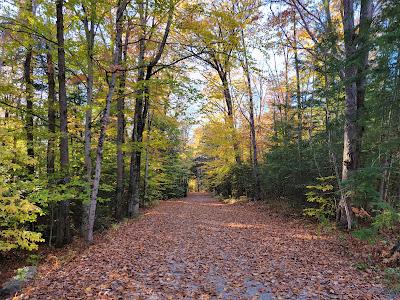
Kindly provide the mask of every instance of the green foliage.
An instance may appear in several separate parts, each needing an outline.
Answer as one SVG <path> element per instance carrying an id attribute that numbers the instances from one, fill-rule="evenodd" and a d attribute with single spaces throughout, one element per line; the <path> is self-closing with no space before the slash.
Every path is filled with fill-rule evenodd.
<path id="1" fill-rule="evenodd" d="M 17 185 L 9 181 L 6 174 L 4 174 L 0 176 L 0 251 L 7 251 L 18 248 L 28 250 L 32 250 L 37 249 L 37 243 L 45 241 L 43 240 L 41 233 L 39 233 L 28 230 L 29 224 L 35 222 L 38 216 L 43 214 L 43 212 L 40 208 L 23 196 L 23 191 L 18 189 Z"/>
<path id="2" fill-rule="evenodd" d="M 387 229 L 392 229 L 396 227 L 400 222 L 400 213 L 399 213 L 393 209 L 385 209 L 377 214 L 374 218 L 372 225 L 372 226 L 378 230 Z"/>
<path id="3" fill-rule="evenodd" d="M 149 205 L 161 199 L 179 198 L 186 196 L 190 166 L 190 162 L 182 139 L 181 124 L 169 116 L 163 115 L 153 115 L 151 132 L 146 134 L 147 143 L 143 145 L 144 151 L 142 168 L 145 172 L 146 166 L 146 156 L 147 154 L 148 172 L 146 187 L 146 195 L 142 195 L 146 204 Z"/>
<path id="4" fill-rule="evenodd" d="M 305 208 L 303 212 L 306 216 L 314 217 L 321 221 L 331 218 L 335 215 L 336 203 L 335 195 L 334 191 L 334 187 L 332 183 L 335 179 L 334 175 L 327 177 L 322 177 L 316 178 L 320 184 L 305 186 L 310 191 L 306 193 L 307 197 L 307 202 L 314 204 L 316 206 L 309 208 Z"/>
<path id="5" fill-rule="evenodd" d="M 366 167 L 360 169 L 353 173 L 349 179 L 344 182 L 342 186 L 344 190 L 351 191 L 353 195 L 354 204 L 363 207 L 367 207 L 371 203 L 379 201 L 380 194 L 377 190 L 375 185 L 381 175 L 381 173 L 379 169 L 375 167 Z"/>
<path id="6" fill-rule="evenodd" d="M 319 234 L 322 233 L 330 233 L 336 229 L 335 225 L 332 221 L 332 218 L 328 218 L 324 216 L 320 216 L 318 219 L 319 225 L 318 223 L 317 231 Z"/>
<path id="7" fill-rule="evenodd" d="M 38 265 L 41 259 L 41 256 L 38 254 L 30 254 L 26 260 L 26 263 L 32 266 L 34 266 Z"/>
<path id="8" fill-rule="evenodd" d="M 379 237 L 381 232 L 388 229 L 393 229 L 397 227 L 400 223 L 400 214 L 394 209 L 388 206 L 386 202 L 384 206 L 385 208 L 381 210 L 376 210 L 370 226 L 360 228 L 356 230 L 352 233 L 353 236 L 361 240 L 367 241 L 373 243 L 377 241 Z"/>
<path id="9" fill-rule="evenodd" d="M 313 185 L 316 177 L 327 177 L 333 174 L 332 164 L 327 158 L 329 154 L 326 147 L 326 137 L 324 132 L 315 136 L 313 145 L 307 143 L 301 144 L 301 148 L 299 153 L 299 146 L 295 143 L 285 144 L 274 146 L 265 154 L 264 161 L 260 167 L 261 173 L 262 186 L 266 195 L 276 198 L 282 196 L 294 199 L 302 204 L 305 199 L 305 195 L 308 191 L 306 185 Z"/>
<path id="10" fill-rule="evenodd" d="M 367 242 L 373 243 L 377 240 L 378 234 L 377 229 L 373 227 L 365 227 L 356 230 L 352 232 L 352 235 L 356 238 L 365 241 L 369 241 Z"/>
<path id="11" fill-rule="evenodd" d="M 14 277 L 15 279 L 20 280 L 22 281 L 26 279 L 27 276 L 29 271 L 29 267 L 25 267 L 21 268 L 18 268 L 16 271 L 16 275 Z"/>

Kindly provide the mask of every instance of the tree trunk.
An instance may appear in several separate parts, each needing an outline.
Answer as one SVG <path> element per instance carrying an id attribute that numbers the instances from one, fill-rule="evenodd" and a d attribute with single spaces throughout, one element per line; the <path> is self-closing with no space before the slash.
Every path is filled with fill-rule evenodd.
<path id="1" fill-rule="evenodd" d="M 381 130 L 380 145 L 384 145 L 388 141 L 396 137 L 392 136 L 398 132 L 399 127 L 398 106 L 394 106 L 398 103 L 399 86 L 400 80 L 399 76 L 400 66 L 400 48 L 397 51 L 397 58 L 396 65 L 394 69 L 393 92 L 392 96 L 390 98 L 390 105 L 382 110 Z M 383 169 L 380 186 L 380 199 L 383 201 L 387 201 L 389 192 L 390 184 L 391 171 L 393 163 L 393 158 L 394 154 L 392 148 L 388 151 L 383 154 L 384 160 L 380 163 L 383 164 Z"/>
<path id="2" fill-rule="evenodd" d="M 47 46 L 47 51 L 46 55 L 47 59 L 47 67 L 46 72 L 48 84 L 48 133 L 47 156 L 47 169 L 48 185 L 51 190 L 54 179 L 55 167 L 55 149 L 56 117 L 56 113 L 55 109 L 56 101 L 55 77 L 54 66 L 50 47 Z M 54 203 L 52 200 L 50 203 L 50 222 L 49 245 L 51 248 L 52 244 L 54 224 Z"/>
<path id="3" fill-rule="evenodd" d="M 125 94 L 126 71 L 122 71 L 119 80 L 118 94 L 117 105 L 117 171 L 116 194 L 115 208 L 114 210 L 115 214 L 115 218 L 118 220 L 122 218 L 122 214 L 124 187 L 124 153 L 122 148 L 125 141 L 125 117 L 124 113 L 125 101 L 124 92 Z M 129 24 L 126 32 L 124 44 L 123 49 L 120 49 L 122 53 L 122 57 L 123 65 L 125 65 L 127 58 L 127 51 L 129 40 Z M 120 46 L 122 47 L 122 40 Z"/>
<path id="4" fill-rule="evenodd" d="M 87 83 L 86 87 L 87 97 L 87 106 L 85 114 L 85 132 L 84 139 L 85 147 L 84 154 L 85 164 L 86 178 L 90 189 L 92 180 L 92 170 L 91 147 L 91 134 L 92 112 L 93 89 L 94 81 L 94 64 L 93 55 L 95 32 L 95 16 L 96 6 L 94 5 L 91 9 L 90 26 L 86 15 L 84 21 L 84 25 L 86 38 L 87 48 L 87 58 L 86 56 L 88 70 L 87 73 Z M 82 202 L 82 216 L 81 233 L 83 237 L 87 236 L 88 226 L 89 203 Z"/>
<path id="5" fill-rule="evenodd" d="M 140 148 L 143 137 L 144 123 L 145 121 L 143 116 L 147 115 L 149 102 L 148 96 L 149 90 L 147 86 L 137 91 L 135 108 L 134 121 L 134 127 L 132 135 L 132 140 L 134 144 L 134 149 L 131 154 L 130 177 L 130 188 L 131 194 L 129 203 L 128 208 L 128 216 L 132 217 L 136 216 L 139 212 L 140 194 L 139 195 L 140 177 L 141 156 L 142 152 Z M 142 80 L 143 84 L 147 84 L 144 79 Z M 141 75 L 139 70 L 139 79 Z"/>
<path id="6" fill-rule="evenodd" d="M 289 125 L 289 109 L 291 105 L 290 89 L 289 82 L 289 52 L 288 50 L 284 53 L 285 63 L 285 92 L 284 117 L 283 136 L 284 140 L 283 141 L 285 146 L 290 142 L 292 133 L 290 128 Z"/>
<path id="7" fill-rule="evenodd" d="M 24 63 L 24 75 L 25 87 L 26 109 L 26 121 L 25 128 L 26 126 L 27 144 L 27 154 L 31 160 L 28 165 L 27 169 L 29 174 L 33 174 L 35 170 L 34 166 L 33 161 L 35 157 L 34 150 L 34 144 L 33 127 L 34 123 L 33 118 L 33 92 L 32 71 L 32 60 L 33 54 L 32 45 L 28 45 Z M 27 11 L 32 12 L 33 8 L 32 0 L 27 2 Z"/>
<path id="8" fill-rule="evenodd" d="M 293 35 L 294 33 L 294 43 L 293 41 L 294 51 L 295 68 L 296 78 L 296 92 L 297 110 L 297 114 L 298 120 L 297 129 L 298 147 L 300 152 L 301 147 L 302 137 L 302 104 L 301 97 L 300 76 L 300 70 L 298 54 L 297 41 L 296 20 L 296 15 L 294 11 L 294 19 L 293 26 L 294 30 Z"/>
<path id="9" fill-rule="evenodd" d="M 144 102 L 146 97 L 145 92 L 146 94 L 145 70 L 145 40 L 146 36 L 145 25 L 145 2 L 138 2 L 138 8 L 141 26 L 141 33 L 139 43 L 138 66 L 139 66 L 138 73 L 137 82 L 140 86 L 136 92 L 134 120 L 132 135 L 133 149 L 131 153 L 130 170 L 130 179 L 129 183 L 130 197 L 128 205 L 128 217 L 135 217 L 139 212 L 139 191 L 140 173 L 141 153 L 139 144 L 143 140 L 141 139 L 142 125 L 142 118 Z"/>
<path id="10" fill-rule="evenodd" d="M 366 78 L 365 72 L 368 64 L 368 48 L 367 43 L 372 15 L 372 0 L 366 0 L 361 2 L 360 19 L 360 32 L 357 40 L 356 37 L 354 19 L 354 0 L 343 0 L 343 21 L 345 52 L 347 64 L 344 71 L 345 77 L 345 92 L 346 96 L 345 109 L 344 144 L 343 153 L 342 182 L 348 180 L 359 167 L 359 157 L 361 150 L 362 128 L 360 124 L 360 114 L 362 110 L 364 101 Z M 338 206 L 336 219 L 338 223 L 342 225 L 347 225 L 347 229 L 351 230 L 353 219 L 351 208 L 351 201 L 354 194 L 354 190 L 351 186 L 348 192 L 343 193 Z"/>
<path id="11" fill-rule="evenodd" d="M 164 50 L 168 37 L 173 18 L 174 6 L 174 1 L 169 1 L 169 10 L 167 22 L 162 40 L 159 44 L 158 50 L 150 62 L 146 66 L 145 59 L 146 23 L 146 14 L 148 3 L 148 1 L 140 1 L 138 4 L 138 9 L 141 27 L 142 29 L 139 40 L 138 71 L 137 83 L 140 85 L 136 92 L 136 97 L 134 119 L 134 126 L 132 134 L 133 149 L 131 154 L 129 191 L 130 189 L 130 197 L 128 205 L 128 217 L 135 217 L 139 212 L 140 195 L 139 191 L 140 185 L 140 177 L 141 157 L 142 151 L 140 147 L 142 142 L 144 129 L 149 107 L 149 82 L 153 74 L 153 69 L 160 59 Z"/>
<path id="12" fill-rule="evenodd" d="M 248 62 L 247 52 L 244 35 L 243 28 L 241 31 L 241 36 L 243 48 L 244 56 L 244 72 L 246 76 L 248 93 L 249 103 L 249 112 L 250 134 L 252 159 L 252 170 L 254 182 L 254 194 L 253 196 L 254 200 L 261 200 L 261 190 L 259 178 L 258 173 L 258 151 L 257 147 L 255 125 L 254 115 L 254 111 L 253 90 L 252 92 L 250 73 Z"/>
<path id="13" fill-rule="evenodd" d="M 357 132 L 358 140 L 357 138 L 356 150 L 358 154 L 356 164 L 357 169 L 360 164 L 359 156 L 361 152 L 362 137 L 364 130 L 364 128 L 359 120 L 363 117 L 364 111 L 364 107 L 366 87 L 366 74 L 368 66 L 368 59 L 370 46 L 368 42 L 370 33 L 370 29 L 372 21 L 373 7 L 373 0 L 361 0 L 360 16 L 359 33 L 357 39 L 357 53 L 358 57 L 357 66 L 357 78 L 356 82 L 357 88 L 357 111 L 358 115 Z"/>
<path id="14" fill-rule="evenodd" d="M 55 168 L 55 130 L 56 114 L 55 107 L 56 99 L 55 80 L 54 75 L 55 77 L 54 66 L 50 47 L 47 47 L 47 54 L 46 52 L 47 60 L 47 69 L 48 91 L 48 132 L 49 138 L 48 136 L 47 153 L 47 174 L 54 174 Z"/>
<path id="15" fill-rule="evenodd" d="M 380 196 L 380 200 L 386 202 L 388 197 L 388 191 L 390 183 L 390 177 L 391 173 L 390 171 L 392 164 L 392 159 L 391 155 L 385 154 L 385 160 L 383 166 L 383 172 L 380 184 L 380 190 L 379 188 Z"/>
<path id="16" fill-rule="evenodd" d="M 333 135 L 331 127 L 331 122 L 329 102 L 329 92 L 330 82 L 328 74 L 325 68 L 324 78 L 325 100 L 325 125 L 327 138 L 327 142 L 329 157 L 331 163 L 335 173 L 335 177 L 340 194 L 342 197 L 343 192 L 341 188 L 341 178 L 339 170 L 339 163 L 333 145 Z"/>
<path id="17" fill-rule="evenodd" d="M 276 100 L 275 95 L 272 100 L 272 108 L 271 106 L 272 111 L 273 127 L 274 134 L 273 135 L 273 140 L 276 144 L 278 141 L 278 134 L 277 125 L 276 108 Z"/>
<path id="18" fill-rule="evenodd" d="M 65 74 L 65 60 L 64 37 L 63 12 L 63 0 L 57 0 L 56 5 L 57 23 L 56 21 L 57 29 L 58 57 L 58 71 L 59 93 L 59 103 L 60 125 L 60 165 L 62 176 L 63 174 L 62 184 L 69 183 L 69 161 L 68 138 L 67 100 Z M 56 240 L 56 246 L 60 247 L 70 242 L 70 231 L 69 208 L 69 200 L 64 200 L 59 202 L 58 213 L 57 233 Z"/>
<path id="19" fill-rule="evenodd" d="M 101 128 L 97 147 L 96 156 L 95 170 L 92 189 L 88 221 L 88 233 L 86 239 L 88 243 L 93 243 L 93 232 L 95 219 L 97 200 L 101 174 L 101 166 L 103 158 L 103 149 L 110 112 L 111 102 L 115 88 L 118 70 L 120 67 L 122 52 L 121 54 L 122 42 L 122 26 L 124 13 L 129 0 L 125 0 L 123 1 L 119 1 L 116 16 L 116 26 L 115 47 L 113 55 L 113 67 L 112 74 L 106 99 L 106 105 L 100 122 Z"/>
<path id="20" fill-rule="evenodd" d="M 145 201 L 147 196 L 148 181 L 149 169 L 149 143 L 151 140 L 151 115 L 149 111 L 149 113 L 147 123 L 147 143 L 145 153 L 145 172 L 144 176 L 143 193 L 143 205 Z"/>
<path id="21" fill-rule="evenodd" d="M 232 134 L 232 143 L 234 152 L 235 160 L 237 164 L 241 164 L 241 160 L 239 143 L 237 139 L 237 137 L 234 119 L 233 103 L 230 91 L 229 86 L 227 75 L 227 73 L 223 71 L 219 71 L 219 76 L 223 86 L 223 92 L 227 109 L 228 120 L 229 124 Z"/>

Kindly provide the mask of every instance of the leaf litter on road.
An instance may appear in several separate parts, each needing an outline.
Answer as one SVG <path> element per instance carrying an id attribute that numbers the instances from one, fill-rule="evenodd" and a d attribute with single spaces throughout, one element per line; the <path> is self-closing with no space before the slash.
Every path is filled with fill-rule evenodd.
<path id="1" fill-rule="evenodd" d="M 384 289 L 379 282 L 379 274 L 357 270 L 350 256 L 342 256 L 342 245 L 334 235 L 316 235 L 314 230 L 308 226 L 303 226 L 299 220 L 285 218 L 276 214 L 270 214 L 262 204 L 223 204 L 205 194 L 192 194 L 188 198 L 162 202 L 156 207 L 145 212 L 142 218 L 126 222 L 102 235 L 94 244 L 77 254 L 72 259 L 54 267 L 50 261 L 41 265 L 39 277 L 18 296 L 22 299 L 165 299 L 388 299 Z"/>

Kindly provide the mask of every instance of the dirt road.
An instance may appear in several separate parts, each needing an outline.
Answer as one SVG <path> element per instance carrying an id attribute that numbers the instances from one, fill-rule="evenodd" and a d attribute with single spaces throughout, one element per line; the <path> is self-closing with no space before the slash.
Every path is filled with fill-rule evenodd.
<path id="1" fill-rule="evenodd" d="M 24 291 L 23 297 L 49 299 L 206 299 L 385 299 L 382 286 L 378 284 L 374 274 L 357 270 L 349 257 L 343 251 L 343 246 L 337 238 L 316 235 L 315 231 L 303 225 L 301 220 L 290 220 L 270 213 L 260 204 L 224 204 L 204 194 L 191 194 L 188 198 L 162 202 L 156 207 L 147 211 L 137 220 L 132 220 L 108 231 L 98 238 L 95 244 L 61 264 L 48 262 L 42 266 L 39 278 Z"/>

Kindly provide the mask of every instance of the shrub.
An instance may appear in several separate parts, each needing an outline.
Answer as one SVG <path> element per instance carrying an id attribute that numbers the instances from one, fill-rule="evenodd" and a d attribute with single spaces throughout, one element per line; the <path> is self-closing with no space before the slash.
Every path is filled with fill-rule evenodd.
<path id="1" fill-rule="evenodd" d="M 41 233 L 39 233 L 27 230 L 27 224 L 36 221 L 37 216 L 42 214 L 42 210 L 40 208 L 21 196 L 20 192 L 15 191 L 4 183 L 0 183 L 0 238 L 1 236 L 0 245 L 0 251 L 10 251 L 8 250 L 19 248 L 27 250 L 33 250 L 38 248 L 37 243 L 45 241 L 41 237 Z"/>
<path id="2" fill-rule="evenodd" d="M 336 202 L 334 188 L 332 181 L 336 178 L 333 176 L 329 176 L 327 177 L 321 177 L 317 178 L 319 184 L 306 186 L 306 188 L 310 191 L 306 193 L 307 199 L 306 197 L 307 202 L 311 203 L 314 207 L 305 208 L 303 211 L 304 215 L 311 217 L 317 218 L 321 222 L 328 219 L 334 217 L 335 213 Z"/>

